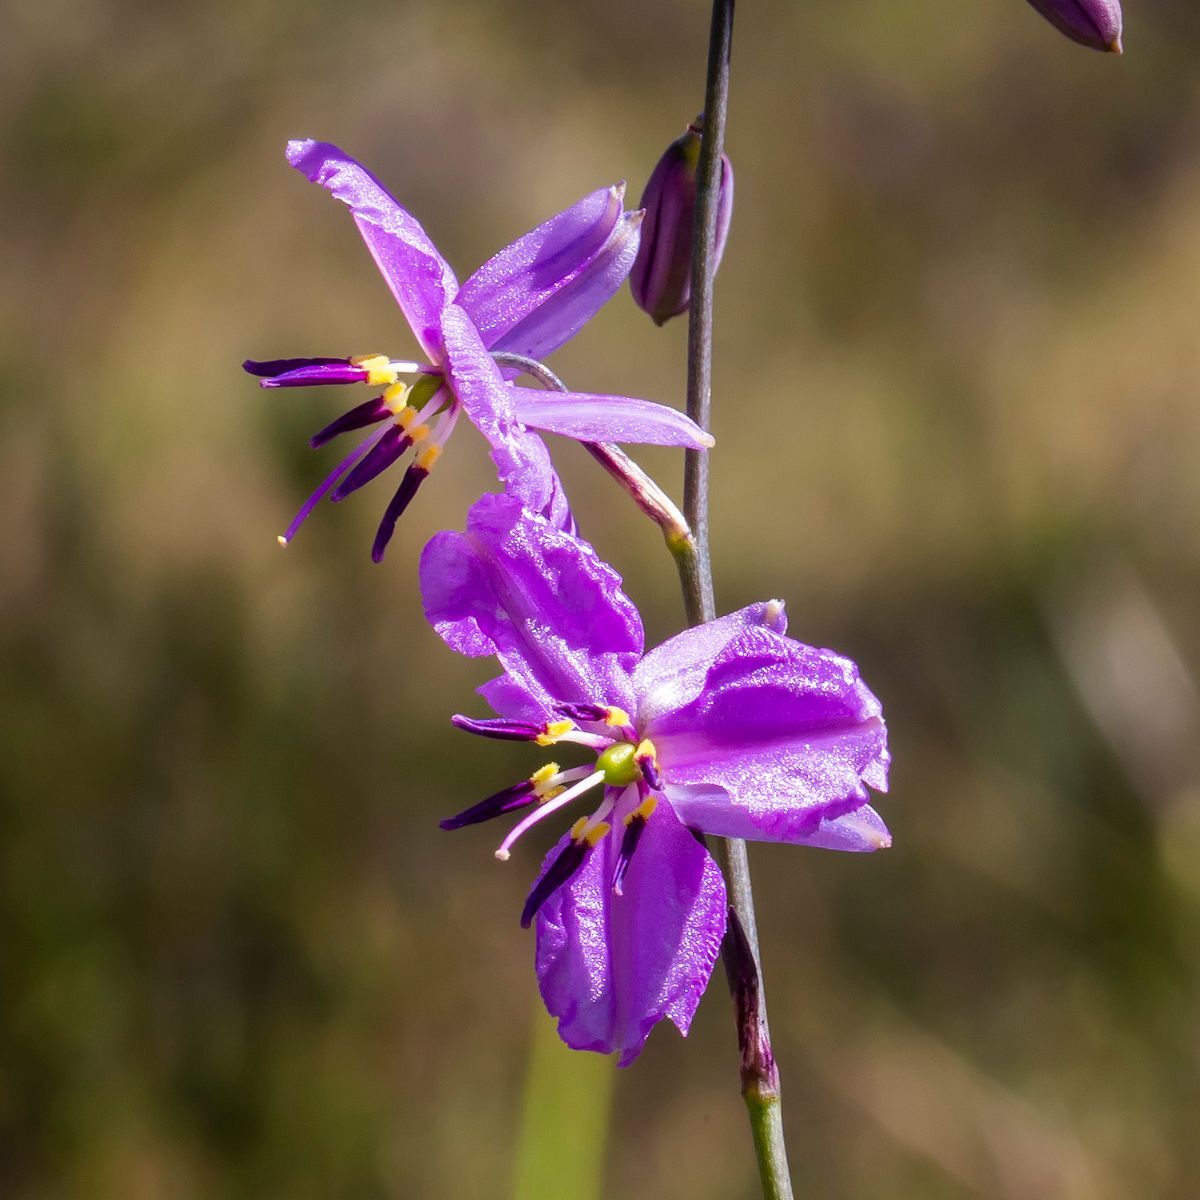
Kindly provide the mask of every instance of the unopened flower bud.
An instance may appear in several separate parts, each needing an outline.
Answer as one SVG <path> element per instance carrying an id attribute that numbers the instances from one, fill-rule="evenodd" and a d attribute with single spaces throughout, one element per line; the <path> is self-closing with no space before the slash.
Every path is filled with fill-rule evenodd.
<path id="1" fill-rule="evenodd" d="M 645 211 L 639 250 L 629 277 L 635 302 L 659 324 L 688 310 L 691 289 L 691 263 L 698 165 L 702 140 L 701 127 L 696 123 L 666 149 L 652 173 L 639 204 Z M 728 156 L 722 156 L 713 270 L 720 262 L 730 221 L 733 197 L 733 175 Z"/>
<path id="2" fill-rule="evenodd" d="M 1065 35 L 1078 43 L 1103 51 L 1121 53 L 1122 13 L 1119 0 L 1029 0 L 1032 6 Z"/>

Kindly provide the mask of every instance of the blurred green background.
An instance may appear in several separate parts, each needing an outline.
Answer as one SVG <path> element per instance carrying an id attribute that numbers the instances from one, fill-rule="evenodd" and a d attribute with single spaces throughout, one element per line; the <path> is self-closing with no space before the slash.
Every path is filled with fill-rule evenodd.
<path id="1" fill-rule="evenodd" d="M 447 727 L 487 669 L 449 654 L 422 622 L 414 558 L 433 531 L 457 526 L 489 475 L 478 437 L 463 433 L 404 521 L 382 568 L 367 553 L 389 482 L 317 515 L 285 554 L 274 538 L 335 457 L 305 446 L 346 394 L 261 392 L 238 369 L 243 357 L 411 351 L 407 332 L 343 209 L 284 165 L 287 136 L 325 137 L 363 158 L 423 221 L 462 276 L 505 242 L 594 187 L 628 177 L 632 194 L 701 102 L 707 9 L 699 0 L 107 3 L 102 0 L 6 0 L 1 60 L 0 511 L 5 528 L 0 585 L 0 1194 L 12 1198 L 509 1197 L 536 1006 L 531 939 L 516 922 L 539 846 L 496 864 L 493 827 L 444 835 L 435 821 L 531 769 L 526 749 L 468 743 Z M 718 290 L 713 536 L 720 607 L 785 596 L 797 637 L 853 655 L 885 703 L 893 736 L 892 851 L 869 857 L 752 847 L 794 1173 L 800 1195 L 888 1200 L 1190 1198 L 1200 1191 L 1193 1141 L 1200 1116 L 1200 697 L 1200 403 L 1200 13 L 1193 0 L 1129 3 L 1124 60 L 1069 45 L 1020 0 L 759 0 L 738 12 L 729 146 L 737 171 L 737 210 Z M 735 1199 L 756 1195 L 725 985 L 716 978 L 686 1042 L 664 1026 L 616 1085 L 602 1180 L 582 1164 L 539 1195 Z M 574 445 L 553 446 L 586 531 L 622 571 L 656 641 L 681 625 L 672 567 L 657 535 Z M 683 323 L 656 330 L 622 293 L 553 364 L 570 383 L 682 404 Z M 557 1144 L 595 1116 L 565 1108 L 543 1130 Z M 677 490 L 677 457 L 650 451 L 638 457 Z"/>

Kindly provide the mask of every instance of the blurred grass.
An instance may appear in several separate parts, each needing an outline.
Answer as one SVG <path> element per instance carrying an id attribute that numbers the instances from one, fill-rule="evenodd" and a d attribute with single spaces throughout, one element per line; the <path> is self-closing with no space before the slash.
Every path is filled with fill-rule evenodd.
<path id="1" fill-rule="evenodd" d="M 514 1200 L 555 1200 L 567 1194 L 575 1200 L 594 1200 L 603 1195 L 602 1174 L 611 1114 L 611 1103 L 615 1074 L 611 1062 L 601 1056 L 571 1052 L 557 1036 L 556 1023 L 539 1007 L 532 1030 L 520 1134 L 515 1156 Z"/>
<path id="2" fill-rule="evenodd" d="M 322 135 L 361 155 L 421 218 L 461 272 L 588 189 L 625 175 L 632 189 L 697 107 L 707 15 L 697 0 L 656 3 L 157 4 L 13 0 L 1 49 L 0 505 L 6 538 L 0 581 L 0 1194 L 14 1197 L 505 1196 L 514 1175 L 533 983 L 531 943 L 515 922 L 539 849 L 498 868 L 490 830 L 441 835 L 435 820 L 530 769 L 522 752 L 467 753 L 445 724 L 486 670 L 448 655 L 420 619 L 412 564 L 429 534 L 458 523 L 487 473 L 483 451 L 464 434 L 405 521 L 383 569 L 366 558 L 379 494 L 320 512 L 285 555 L 273 540 L 325 464 L 303 441 L 332 411 L 321 394 L 262 395 L 236 369 L 244 356 L 407 350 L 402 324 L 343 212 L 283 165 L 286 136 Z M 897 844 L 872 860 L 753 848 L 791 1146 L 800 1194 L 931 1200 L 967 1196 L 1191 1199 L 1200 1185 L 1189 1143 L 1199 1118 L 1197 1016 L 1200 511 L 1200 157 L 1199 14 L 1183 0 L 1132 10 L 1121 62 L 1070 47 L 1018 0 L 768 0 L 739 12 L 730 135 L 739 202 L 718 292 L 714 542 L 721 607 L 783 595 L 797 636 L 853 654 L 889 710 L 897 768 L 885 810 Z M 717 983 L 686 1042 L 661 1029 L 636 1067 L 617 1076 L 604 1194 L 697 1199 L 754 1195 L 726 998 Z M 568 382 L 680 402 L 683 328 L 654 329 L 622 295 L 554 363 Z M 655 639 L 680 625 L 669 565 L 658 541 L 572 446 L 554 446 L 587 532 L 622 571 Z M 676 459 L 648 451 L 643 460 L 677 485 Z"/>

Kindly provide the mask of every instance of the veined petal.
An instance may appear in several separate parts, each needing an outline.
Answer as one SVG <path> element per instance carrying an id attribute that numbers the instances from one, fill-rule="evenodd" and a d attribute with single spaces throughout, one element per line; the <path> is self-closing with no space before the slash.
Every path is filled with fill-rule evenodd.
<path id="1" fill-rule="evenodd" d="M 440 358 L 439 314 L 459 290 L 456 277 L 416 219 L 403 208 L 371 173 L 336 146 L 307 139 L 288 142 L 287 161 L 314 183 L 318 183 L 350 207 L 360 232 L 424 351 L 436 361 Z"/>
<path id="2" fill-rule="evenodd" d="M 706 673 L 702 689 L 679 707 L 642 722 L 643 735 L 654 740 L 663 774 L 670 785 L 715 785 L 726 790 L 732 803 L 749 811 L 761 839 L 787 841 L 815 833 L 821 820 L 843 815 L 868 803 L 867 786 L 886 791 L 888 755 L 880 703 L 863 683 L 853 662 L 829 651 L 806 646 L 764 628 L 747 628 L 726 644 Z"/>
<path id="3" fill-rule="evenodd" d="M 729 641 L 746 629 L 762 627 L 783 635 L 788 627 L 783 601 L 772 600 L 754 604 L 710 622 L 684 630 L 648 652 L 635 669 L 634 686 L 638 696 L 637 718 L 640 722 L 647 723 L 688 703 L 698 695 L 704 684 L 708 670 Z"/>
<path id="4" fill-rule="evenodd" d="M 685 414 L 669 407 L 648 401 L 629 397 L 578 393 L 559 393 L 511 386 L 516 415 L 522 423 L 537 429 L 589 442 L 621 442 L 685 447 L 693 449 L 708 449 L 715 440 Z"/>
<path id="5" fill-rule="evenodd" d="M 890 847 L 891 835 L 878 813 L 866 803 L 840 816 L 808 822 L 783 819 L 777 811 L 768 806 L 752 807 L 735 803 L 725 789 L 716 785 L 681 786 L 669 784 L 666 789 L 667 798 L 682 820 L 689 826 L 715 836 L 739 838 L 750 841 L 773 841 L 850 852 L 869 852 Z"/>
<path id="6" fill-rule="evenodd" d="M 642 215 L 641 211 L 624 213 L 605 245 L 576 272 L 564 281 L 547 301 L 493 344 L 491 348 L 543 360 L 571 339 L 619 289 L 628 275 L 634 261 L 639 243 Z"/>
<path id="7" fill-rule="evenodd" d="M 569 340 L 620 287 L 636 256 L 641 215 L 623 213 L 624 184 L 593 192 L 497 253 L 466 281 L 455 300 L 470 313 L 488 348 L 542 358 Z"/>
<path id="8" fill-rule="evenodd" d="M 492 446 L 491 456 L 499 478 L 508 493 L 516 497 L 529 511 L 543 515 L 562 529 L 570 519 L 564 495 L 545 448 L 538 437 L 525 431 L 516 419 L 512 390 L 503 378 L 467 312 L 454 303 L 441 314 L 441 335 L 444 343 L 447 369 L 453 390 L 465 413 Z"/>
<path id="9" fill-rule="evenodd" d="M 620 577 L 586 544 L 525 511 L 512 497 L 485 495 L 470 511 L 466 533 L 443 533 L 433 537 L 421 556 L 420 576 L 426 616 L 451 648 L 469 656 L 496 655 L 507 675 L 482 690 L 501 716 L 519 720 L 543 720 L 551 715 L 554 702 L 589 701 L 625 707 L 632 703 L 631 673 L 644 645 L 640 615 L 622 591 Z"/>
<path id="10" fill-rule="evenodd" d="M 571 1048 L 620 1053 L 619 1065 L 626 1066 L 637 1057 L 653 1025 L 667 1017 L 685 1034 L 717 959 L 726 921 L 725 886 L 718 868 L 708 853 L 665 804 L 660 804 L 648 821 L 618 896 L 611 887 L 621 839 L 611 834 L 594 850 L 575 877 L 544 901 L 537 918 L 537 970 L 541 994 L 549 1012 L 558 1019 L 558 1033 Z M 544 871 L 570 839 L 566 839 L 547 858 Z"/>
<path id="11" fill-rule="evenodd" d="M 609 241 L 623 213 L 624 186 L 597 189 L 496 253 L 467 279 L 454 300 L 469 312 L 489 347 L 553 298 L 563 285 L 582 270 Z"/>

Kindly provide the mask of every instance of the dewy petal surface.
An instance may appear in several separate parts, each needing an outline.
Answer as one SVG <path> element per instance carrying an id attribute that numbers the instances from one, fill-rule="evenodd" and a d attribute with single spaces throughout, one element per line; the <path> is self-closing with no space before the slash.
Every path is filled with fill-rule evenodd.
<path id="1" fill-rule="evenodd" d="M 571 1048 L 620 1053 L 619 1065 L 626 1066 L 637 1057 L 653 1025 L 668 1017 L 685 1035 L 717 958 L 725 927 L 726 905 L 724 881 L 712 857 L 665 805 L 660 805 L 648 822 L 626 874 L 621 896 L 614 895 L 611 885 L 621 838 L 610 835 L 594 850 L 576 876 L 544 902 L 537 919 L 537 970 L 542 997 L 549 1012 L 559 1020 L 559 1034 Z M 547 866 L 570 839 L 566 837 L 546 860 Z"/>
<path id="2" fill-rule="evenodd" d="M 624 189 L 622 185 L 597 190 L 535 228 L 494 255 L 464 283 L 455 300 L 471 314 L 485 344 L 494 349 L 529 355 L 541 345 L 543 355 L 567 341 L 618 289 L 624 275 L 614 280 L 628 237 L 621 232 Z M 584 313 L 578 301 L 580 293 L 586 293 L 590 309 Z M 553 328 L 549 345 L 545 330 Z"/>
<path id="3" fill-rule="evenodd" d="M 618 442 L 706 449 L 714 444 L 713 438 L 682 412 L 660 404 L 636 398 L 595 394 L 550 392 L 513 386 L 511 390 L 517 418 L 523 423 L 539 430 L 590 442 Z"/>
<path id="4" fill-rule="evenodd" d="M 702 689 L 684 705 L 641 722 L 642 735 L 653 739 L 670 785 L 717 785 L 728 793 L 731 803 L 742 809 L 759 839 L 789 841 L 815 832 L 820 821 L 860 808 L 869 801 L 867 786 L 886 791 L 888 756 L 880 703 L 861 681 L 854 663 L 830 651 L 809 647 L 762 627 L 749 627 L 727 642 L 706 674 Z M 697 826 L 706 832 L 722 832 L 708 822 Z"/>
<path id="5" fill-rule="evenodd" d="M 524 430 L 516 419 L 512 394 L 468 314 L 458 304 L 451 304 L 441 315 L 441 334 L 450 381 L 464 412 L 492 446 L 491 456 L 499 478 L 508 493 L 518 498 L 531 512 L 543 514 L 558 528 L 570 528 L 570 511 L 542 440 Z"/>
<path id="6" fill-rule="evenodd" d="M 287 161 L 314 183 L 321 185 L 349 207 L 365 242 L 425 352 L 436 360 L 440 358 L 439 315 L 459 290 L 456 277 L 416 219 L 403 208 L 368 170 L 334 145 L 306 139 L 288 142 Z"/>
<path id="7" fill-rule="evenodd" d="M 493 349 L 543 359 L 570 340 L 621 286 L 632 267 L 640 237 L 641 212 L 623 214 L 603 247 L 556 290 L 552 298 L 509 331 L 494 344 Z"/>
<path id="8" fill-rule="evenodd" d="M 630 677 L 644 645 L 640 615 L 621 590 L 621 578 L 585 544 L 524 511 L 513 497 L 486 495 L 471 508 L 466 533 L 443 533 L 433 537 L 421 556 L 420 576 L 426 616 L 452 649 L 471 656 L 496 655 L 508 674 L 480 689 L 501 716 L 525 720 L 545 720 L 555 702 L 599 702 L 627 708 L 634 703 Z"/>
<path id="9" fill-rule="evenodd" d="M 764 840 L 848 852 L 870 852 L 891 847 L 891 834 L 875 809 L 866 804 L 840 816 L 817 820 L 786 823 L 778 820 L 765 823 L 763 814 L 754 808 L 734 803 L 724 788 L 714 785 L 682 786 L 668 783 L 666 790 L 667 798 L 681 820 L 689 826 L 713 835 L 751 840 Z"/>
<path id="10" fill-rule="evenodd" d="M 634 686 L 638 696 L 638 719 L 645 722 L 684 706 L 700 693 L 712 663 L 730 641 L 748 628 L 768 628 L 779 634 L 787 633 L 786 609 L 780 600 L 753 604 L 710 622 L 686 629 L 649 651 L 635 670 Z"/>

